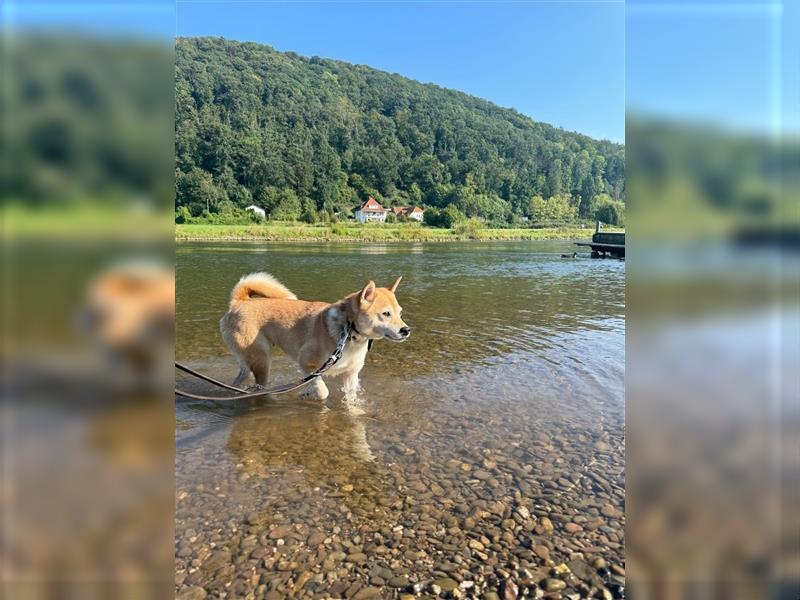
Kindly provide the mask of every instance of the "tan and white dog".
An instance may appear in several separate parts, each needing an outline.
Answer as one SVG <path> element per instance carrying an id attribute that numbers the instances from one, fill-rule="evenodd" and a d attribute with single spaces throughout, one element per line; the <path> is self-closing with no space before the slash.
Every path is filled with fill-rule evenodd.
<path id="1" fill-rule="evenodd" d="M 394 294 L 402 278 L 398 277 L 390 288 L 377 288 L 372 280 L 362 289 L 333 304 L 298 300 L 296 296 L 275 278 L 267 273 L 253 273 L 242 278 L 232 290 L 229 309 L 220 322 L 221 336 L 239 363 L 240 371 L 233 385 L 241 385 L 252 372 L 257 384 L 265 386 L 269 376 L 273 348 L 277 346 L 298 363 L 306 374 L 318 369 L 334 351 L 345 326 L 349 321 L 353 332 L 339 361 L 327 372 L 325 376 L 342 377 L 345 396 L 351 399 L 359 389 L 359 374 L 364 364 L 370 340 L 386 339 L 398 342 L 408 340 L 411 330 L 401 318 L 402 310 Z M 308 384 L 302 395 L 320 399 L 326 399 L 329 392 L 321 377 Z"/>

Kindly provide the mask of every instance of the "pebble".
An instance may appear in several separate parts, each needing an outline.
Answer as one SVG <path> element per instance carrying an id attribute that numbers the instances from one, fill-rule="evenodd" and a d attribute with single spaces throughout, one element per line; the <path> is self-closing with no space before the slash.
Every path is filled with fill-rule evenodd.
<path id="1" fill-rule="evenodd" d="M 543 545 L 534 545 L 532 548 L 533 551 L 537 556 L 546 561 L 550 559 L 550 549 Z"/>
<path id="2" fill-rule="evenodd" d="M 554 578 L 549 578 L 543 581 L 543 588 L 548 592 L 555 592 L 560 591 L 566 588 L 566 583 L 562 580 Z"/>
<path id="3" fill-rule="evenodd" d="M 437 586 L 442 591 L 447 592 L 451 592 L 458 588 L 459 583 L 450 578 L 441 578 L 434 581 L 433 585 Z"/>
<path id="4" fill-rule="evenodd" d="M 206 590 L 198 586 L 191 586 L 183 589 L 180 593 L 176 595 L 176 600 L 204 600 L 207 596 Z"/>
<path id="5" fill-rule="evenodd" d="M 518 595 L 518 586 L 511 580 L 509 579 L 504 582 L 502 590 L 502 600 L 516 600 Z"/>
<path id="6" fill-rule="evenodd" d="M 270 539 L 276 539 L 283 538 L 289 535 L 292 531 L 289 526 L 280 526 L 270 531 L 269 536 Z"/>
<path id="7" fill-rule="evenodd" d="M 471 539 L 468 543 L 469 548 L 476 550 L 482 551 L 486 548 L 485 547 L 479 540 Z"/>
<path id="8" fill-rule="evenodd" d="M 408 587 L 409 583 L 409 579 L 407 575 L 399 575 L 388 579 L 388 586 L 395 588 L 400 588 L 402 589 Z"/>
<path id="9" fill-rule="evenodd" d="M 368 558 L 366 554 L 362 553 L 352 553 L 347 556 L 345 560 L 350 563 L 361 564 L 367 561 Z"/>

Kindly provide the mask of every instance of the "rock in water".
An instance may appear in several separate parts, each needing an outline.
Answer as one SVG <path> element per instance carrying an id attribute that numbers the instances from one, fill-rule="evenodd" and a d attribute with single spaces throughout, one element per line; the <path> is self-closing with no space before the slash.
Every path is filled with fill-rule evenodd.
<path id="1" fill-rule="evenodd" d="M 511 579 L 505 581 L 503 586 L 502 595 L 503 600 L 516 600 L 518 596 L 518 589 L 516 585 Z"/>
<path id="2" fill-rule="evenodd" d="M 176 596 L 176 600 L 204 600 L 207 596 L 207 592 L 203 588 L 196 586 L 190 586 L 192 587 L 185 588 Z"/>

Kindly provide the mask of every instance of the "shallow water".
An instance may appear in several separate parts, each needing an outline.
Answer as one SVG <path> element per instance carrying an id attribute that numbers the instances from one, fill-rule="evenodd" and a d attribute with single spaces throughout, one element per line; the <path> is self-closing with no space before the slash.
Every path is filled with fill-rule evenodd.
<path id="1" fill-rule="evenodd" d="M 539 594 L 550 586 L 586 598 L 605 586 L 616 595 L 623 594 L 624 492 L 624 263 L 614 260 L 562 259 L 574 246 L 565 242 L 437 244 L 180 244 L 177 250 L 177 358 L 230 382 L 237 370 L 220 340 L 218 326 L 232 286 L 242 274 L 263 269 L 275 275 L 301 298 L 332 301 L 360 288 L 369 278 L 384 286 L 403 274 L 397 297 L 414 334 L 406 344 L 376 342 L 362 374 L 363 391 L 357 409 L 344 403 L 336 389 L 325 403 L 302 400 L 295 394 L 230 406 L 178 401 L 177 410 L 176 590 L 198 585 L 215 597 L 395 597 L 403 592 L 477 597 L 493 591 Z M 275 359 L 272 382 L 292 381 L 300 372 L 282 355 Z M 616 572 L 590 566 L 600 555 Z M 216 394 L 212 389 L 183 380 L 185 386 Z M 572 573 L 552 571 L 563 562 Z"/>

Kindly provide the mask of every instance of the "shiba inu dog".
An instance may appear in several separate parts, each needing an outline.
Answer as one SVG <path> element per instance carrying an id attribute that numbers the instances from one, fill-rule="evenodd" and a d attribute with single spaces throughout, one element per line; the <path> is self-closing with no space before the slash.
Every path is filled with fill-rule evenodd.
<path id="1" fill-rule="evenodd" d="M 239 363 L 241 369 L 233 385 L 241 385 L 252 372 L 257 385 L 265 386 L 268 379 L 273 348 L 278 347 L 298 363 L 304 373 L 311 373 L 321 366 L 334 351 L 347 323 L 353 329 L 341 358 L 325 375 L 342 378 L 345 397 L 352 398 L 359 389 L 359 374 L 364 364 L 370 341 L 384 339 L 402 343 L 410 337 L 411 329 L 401 318 L 402 310 L 394 294 L 402 278 L 398 277 L 390 288 L 378 288 L 372 280 L 361 289 L 332 304 L 300 300 L 278 280 L 266 273 L 254 273 L 243 277 L 232 290 L 229 309 L 220 322 L 222 338 Z M 310 382 L 302 393 L 306 396 L 324 400 L 330 392 L 321 377 Z"/>
<path id="2" fill-rule="evenodd" d="M 132 260 L 112 266 L 100 274 L 89 286 L 85 303 L 80 313 L 79 325 L 82 332 L 100 349 L 115 368 L 115 377 L 126 371 L 139 377 L 160 377 L 166 366 L 166 374 L 172 377 L 175 307 L 175 286 L 174 273 L 163 264 Z"/>

